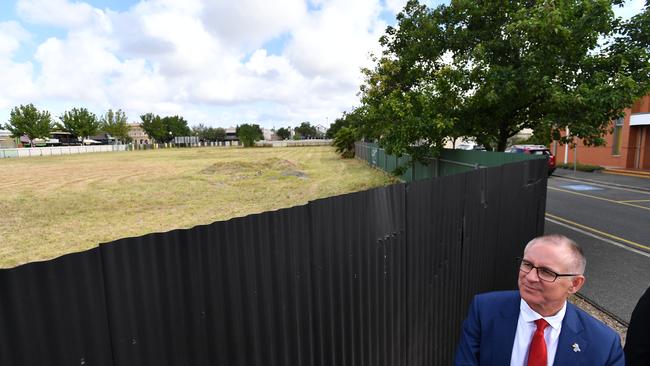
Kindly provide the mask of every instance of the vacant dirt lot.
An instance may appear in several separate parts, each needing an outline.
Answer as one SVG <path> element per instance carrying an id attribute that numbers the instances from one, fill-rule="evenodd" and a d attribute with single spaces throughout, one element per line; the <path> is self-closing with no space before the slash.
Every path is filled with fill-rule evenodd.
<path id="1" fill-rule="evenodd" d="M 392 178 L 356 160 L 340 159 L 331 147 L 298 147 L 294 148 L 204 148 L 100 153 L 38 158 L 0 159 L 2 175 L 0 182 L 0 268 L 12 267 L 27 262 L 50 259 L 66 253 L 84 250 L 115 239 L 193 226 L 255 213 L 303 204 L 311 200 L 381 186 L 393 182 Z"/>

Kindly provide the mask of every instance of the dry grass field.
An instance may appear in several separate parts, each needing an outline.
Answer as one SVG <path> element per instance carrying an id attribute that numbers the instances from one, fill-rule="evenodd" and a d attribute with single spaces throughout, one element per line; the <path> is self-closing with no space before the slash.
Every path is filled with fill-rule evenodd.
<path id="1" fill-rule="evenodd" d="M 181 228 L 302 204 L 315 199 L 381 186 L 394 182 L 393 178 L 357 160 L 339 158 L 331 147 L 301 147 L 297 148 L 201 148 L 99 153 L 52 157 L 11 159 L 0 159 L 1 177 L 0 184 L 0 268 L 11 267 L 28 262 L 50 259 L 68 253 L 84 250 L 116 239 Z"/>

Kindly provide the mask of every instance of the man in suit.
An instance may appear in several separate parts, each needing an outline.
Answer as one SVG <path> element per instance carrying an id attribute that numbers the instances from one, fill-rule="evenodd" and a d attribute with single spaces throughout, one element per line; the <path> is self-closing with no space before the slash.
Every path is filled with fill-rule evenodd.
<path id="1" fill-rule="evenodd" d="M 586 365 L 590 366 L 613 365 L 624 365 L 624 357 L 619 336 L 610 328 L 568 302 L 567 298 L 578 291 L 585 282 L 584 272 L 586 261 L 581 248 L 572 240 L 562 235 L 550 235 L 533 239 L 525 248 L 523 258 L 519 260 L 518 291 L 495 292 L 477 295 L 471 304 L 467 318 L 463 324 L 461 338 L 456 351 L 455 365 L 540 366 Z"/>

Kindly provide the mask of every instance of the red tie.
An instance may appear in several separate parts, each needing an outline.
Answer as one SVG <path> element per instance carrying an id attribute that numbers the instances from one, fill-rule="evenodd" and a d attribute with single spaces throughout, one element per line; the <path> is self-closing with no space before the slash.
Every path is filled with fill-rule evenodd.
<path id="1" fill-rule="evenodd" d="M 527 366 L 547 366 L 547 349 L 544 337 L 544 329 L 549 325 L 546 320 L 542 318 L 535 321 L 537 328 L 532 338 L 530 346 Z"/>

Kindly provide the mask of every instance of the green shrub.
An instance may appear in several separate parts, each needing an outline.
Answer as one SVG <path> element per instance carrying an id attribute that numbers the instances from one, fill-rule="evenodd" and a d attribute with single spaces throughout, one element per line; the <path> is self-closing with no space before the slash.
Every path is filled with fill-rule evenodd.
<path id="1" fill-rule="evenodd" d="M 582 164 L 578 162 L 576 165 L 576 170 L 581 171 L 588 172 L 592 172 L 602 170 L 604 169 L 604 167 L 596 165 Z M 562 164 L 557 164 L 558 169 L 559 168 L 566 169 L 570 169 L 570 170 L 574 169 L 574 164 L 572 163 L 564 163 Z"/>
<path id="2" fill-rule="evenodd" d="M 335 135 L 334 139 L 333 144 L 336 148 L 336 152 L 340 154 L 344 158 L 353 158 L 355 154 L 355 142 L 357 139 L 357 131 L 352 127 L 342 127 Z"/>

